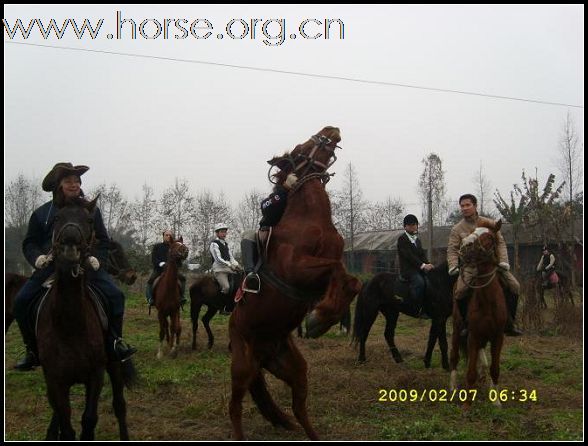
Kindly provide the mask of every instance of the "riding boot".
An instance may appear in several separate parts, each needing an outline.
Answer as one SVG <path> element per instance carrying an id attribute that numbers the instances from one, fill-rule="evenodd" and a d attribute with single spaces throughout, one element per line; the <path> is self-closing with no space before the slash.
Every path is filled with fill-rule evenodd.
<path id="1" fill-rule="evenodd" d="M 520 336 L 524 333 L 522 331 L 515 327 L 514 322 L 516 318 L 517 307 L 518 303 L 518 295 L 514 294 L 509 290 L 505 290 L 505 295 L 507 310 L 507 319 L 505 329 L 505 334 L 508 336 Z"/>
<path id="2" fill-rule="evenodd" d="M 457 301 L 458 308 L 463 322 L 463 327 L 460 333 L 461 337 L 467 336 L 468 332 L 467 313 L 469 296 L 466 295 Z"/>
<path id="3" fill-rule="evenodd" d="M 21 371 L 29 371 L 40 365 L 39 361 L 35 335 L 31 331 L 28 324 L 25 322 L 23 323 L 17 320 L 18 325 L 26 348 L 26 353 L 24 357 L 17 362 L 14 368 Z"/>
<path id="4" fill-rule="evenodd" d="M 129 359 L 133 354 L 137 352 L 137 349 L 126 343 L 122 338 L 123 315 L 111 316 L 109 323 L 109 330 L 107 336 L 107 353 L 112 360 L 124 362 Z"/>
<path id="5" fill-rule="evenodd" d="M 257 293 L 260 288 L 260 280 L 256 270 L 257 258 L 256 260 L 257 249 L 257 245 L 254 240 L 246 239 L 242 239 L 241 244 L 242 258 L 244 270 L 247 274 L 245 280 L 245 285 L 244 287 L 246 291 Z"/>
<path id="6" fill-rule="evenodd" d="M 187 299 L 185 296 L 186 282 L 185 278 L 184 280 L 180 280 L 180 305 L 182 306 L 187 303 Z"/>
<path id="7" fill-rule="evenodd" d="M 153 294 L 153 286 L 152 284 L 148 282 L 146 286 L 146 299 L 149 306 L 153 306 L 154 305 Z"/>

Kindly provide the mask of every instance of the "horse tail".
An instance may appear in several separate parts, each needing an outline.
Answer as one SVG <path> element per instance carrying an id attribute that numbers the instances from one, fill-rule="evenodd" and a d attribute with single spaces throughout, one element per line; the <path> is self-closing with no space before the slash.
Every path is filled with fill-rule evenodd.
<path id="1" fill-rule="evenodd" d="M 138 376 L 137 372 L 131 357 L 121 364 L 122 377 L 125 387 L 131 389 L 137 384 L 138 380 Z"/>
<path id="2" fill-rule="evenodd" d="M 378 309 L 377 295 L 378 297 L 377 289 L 374 289 L 375 284 L 373 279 L 363 286 L 357 300 L 353 325 L 352 344 L 357 347 L 358 343 L 366 339 L 373 323 L 377 315 Z"/>

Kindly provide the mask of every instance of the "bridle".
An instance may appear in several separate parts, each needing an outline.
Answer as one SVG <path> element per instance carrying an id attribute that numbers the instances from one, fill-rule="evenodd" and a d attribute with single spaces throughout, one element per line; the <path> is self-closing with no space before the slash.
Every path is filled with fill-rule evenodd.
<path id="1" fill-rule="evenodd" d="M 54 231 L 52 237 L 52 246 L 51 253 L 59 252 L 59 248 L 62 244 L 61 239 L 65 230 L 68 228 L 72 227 L 79 232 L 82 243 L 80 247 L 80 260 L 72 268 L 71 273 L 73 277 L 78 277 L 79 274 L 84 272 L 81 265 L 90 254 L 93 237 L 93 231 L 90 232 L 88 239 L 84 238 L 83 232 L 79 224 L 70 222 L 68 222 L 61 227 L 58 231 Z"/>
<path id="2" fill-rule="evenodd" d="M 337 159 L 335 152 L 335 148 L 342 148 L 337 145 L 329 138 L 323 135 L 318 134 L 311 137 L 314 143 L 313 147 L 308 155 L 302 154 L 297 154 L 293 156 L 289 154 L 283 158 L 287 160 L 291 165 L 291 169 L 289 173 L 295 173 L 299 178 L 298 183 L 305 178 L 310 175 L 320 176 L 325 184 L 333 174 L 327 174 L 326 171 L 334 164 Z M 326 164 L 315 159 L 322 149 L 331 153 Z M 271 170 L 276 165 L 271 165 L 268 171 L 268 179 L 273 184 L 278 184 L 272 179 Z M 310 174 L 311 170 L 315 172 Z"/>
<path id="3" fill-rule="evenodd" d="M 464 253 L 462 253 L 463 246 L 475 246 L 477 252 L 481 252 L 484 258 L 490 258 L 495 265 L 491 272 L 480 274 L 473 274 L 470 282 L 467 281 L 464 274 L 464 268 L 460 268 L 460 276 L 465 284 L 469 287 L 475 289 L 483 288 L 489 285 L 495 277 L 497 272 L 497 259 L 494 250 L 495 244 L 494 242 L 490 248 L 486 248 L 481 244 L 479 239 L 480 235 L 474 232 L 475 233 L 470 234 L 475 236 L 475 240 L 470 244 L 462 246 L 460 250 L 460 257 L 464 258 Z M 473 285 L 473 282 L 477 279 L 482 279 L 488 277 L 490 278 L 482 285 Z M 480 254 L 475 257 L 480 258 Z M 467 254 L 465 254 L 466 258 Z"/>

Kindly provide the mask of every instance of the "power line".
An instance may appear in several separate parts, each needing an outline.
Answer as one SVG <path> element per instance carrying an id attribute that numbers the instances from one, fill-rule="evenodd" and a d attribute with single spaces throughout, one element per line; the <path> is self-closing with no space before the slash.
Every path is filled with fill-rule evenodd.
<path id="1" fill-rule="evenodd" d="M 208 65 L 215 66 L 273 73 L 302 76 L 315 78 L 339 80 L 353 82 L 377 85 L 391 86 L 441 92 L 484 97 L 533 103 L 548 105 L 563 106 L 583 109 L 583 106 L 571 104 L 530 99 L 497 95 L 459 90 L 437 88 L 389 82 L 353 78 L 337 76 L 298 72 L 267 68 L 263 68 L 213 62 L 157 56 L 116 52 L 110 51 L 68 47 L 59 47 L 48 45 L 36 44 L 20 42 L 5 41 L 5 43 L 64 50 L 79 51 L 112 55 L 151 59 Z"/>

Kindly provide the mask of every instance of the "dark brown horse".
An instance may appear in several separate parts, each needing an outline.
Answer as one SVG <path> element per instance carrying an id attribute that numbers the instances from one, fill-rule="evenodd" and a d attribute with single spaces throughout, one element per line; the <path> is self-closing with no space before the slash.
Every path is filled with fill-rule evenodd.
<path id="1" fill-rule="evenodd" d="M 120 243 L 110 239 L 109 245 L 108 258 L 105 267 L 109 274 L 128 285 L 132 285 L 135 281 L 137 277 L 136 271 L 130 265 L 126 254 Z M 15 296 L 28 279 L 28 277 L 19 274 L 9 273 L 5 273 L 5 334 L 14 320 L 13 311 L 13 305 Z"/>
<path id="2" fill-rule="evenodd" d="M 288 203 L 282 219 L 274 228 L 265 265 L 260 272 L 262 281 L 260 294 L 246 293 L 234 309 L 229 322 L 229 333 L 232 359 L 231 366 L 232 391 L 229 409 L 234 438 L 240 440 L 245 438 L 242 426 L 242 401 L 247 391 L 251 393 L 253 400 L 264 417 L 273 424 L 289 429 L 295 428 L 293 422 L 274 402 L 267 388 L 263 368 L 292 388 L 292 407 L 294 415 L 311 440 L 318 437 L 309 420 L 306 405 L 308 387 L 306 362 L 295 344 L 291 333 L 298 326 L 314 303 L 320 300 L 307 319 L 307 334 L 312 337 L 320 336 L 339 320 L 361 288 L 360 281 L 347 274 L 342 262 L 343 240 L 332 223 L 330 202 L 323 183 L 329 176 L 326 171 L 336 158 L 334 152 L 340 139 L 339 129 L 327 126 L 305 143 L 297 146 L 291 153 L 269 161 L 272 166 L 276 166 L 281 170 L 272 176 L 280 185 L 289 173 L 295 172 L 300 180 L 289 193 Z"/>
<path id="3" fill-rule="evenodd" d="M 366 362 L 365 345 L 371 328 L 380 311 L 386 319 L 386 325 L 384 335 L 393 358 L 398 363 L 403 361 L 402 357 L 395 344 L 394 338 L 396 326 L 400 312 L 414 316 L 414 311 L 411 306 L 398 300 L 395 295 L 395 284 L 398 279 L 397 275 L 387 272 L 376 274 L 363 288 L 356 303 L 353 337 L 355 343 L 359 344 L 359 351 L 358 362 Z M 455 277 L 449 277 L 447 263 L 445 262 L 428 272 L 427 279 L 425 309 L 431 317 L 431 323 L 424 361 L 425 367 L 430 368 L 433 350 L 438 340 L 441 353 L 443 369 L 449 370 L 448 348 L 446 330 L 446 321 L 451 316 L 453 302 L 452 293 Z M 406 284 L 405 288 L 403 295 L 408 293 L 408 284 Z"/>
<path id="4" fill-rule="evenodd" d="M 108 253 L 108 259 L 106 263 L 106 268 L 107 272 L 125 284 L 131 285 L 136 281 L 137 275 L 135 269 L 130 266 L 127 256 L 121 244 L 111 239 L 109 242 Z"/>
<path id="5" fill-rule="evenodd" d="M 71 422 L 71 412 L 69 396 L 71 386 L 80 383 L 86 386 L 86 402 L 82 420 L 81 440 L 93 440 L 98 417 L 97 408 L 107 362 L 104 340 L 104 329 L 94 301 L 90 297 L 86 276 L 83 272 L 93 239 L 93 217 L 96 201 L 79 200 L 65 206 L 58 211 L 55 218 L 52 249 L 55 267 L 55 281 L 43 302 L 38 318 L 36 333 L 40 361 L 46 382 L 48 399 L 53 411 L 53 415 L 47 431 L 47 440 L 75 440 L 75 434 Z M 108 365 L 113 387 L 114 409 L 119 422 L 120 439 L 128 440 L 126 421 L 126 404 L 124 400 L 123 389 L 125 381 L 123 368 L 120 363 Z"/>
<path id="6" fill-rule="evenodd" d="M 210 350 L 214 343 L 214 338 L 210 326 L 210 320 L 220 311 L 224 309 L 231 311 L 234 307 L 234 297 L 244 277 L 244 273 L 230 274 L 231 287 L 228 294 L 221 294 L 219 285 L 212 274 L 205 274 L 196 278 L 189 291 L 190 295 L 191 305 L 190 311 L 192 324 L 192 349 L 196 351 L 196 342 L 199 314 L 203 305 L 207 305 L 207 310 L 202 319 L 203 325 L 207 333 L 208 339 L 207 345 Z"/>
<path id="7" fill-rule="evenodd" d="M 507 318 L 507 311 L 504 294 L 498 275 L 497 234 L 502 224 L 499 219 L 494 225 L 486 224 L 477 228 L 463 240 L 460 250 L 460 257 L 463 265 L 460 273 L 465 282 L 472 290 L 473 294 L 470 298 L 467 314 L 468 325 L 467 348 L 466 352 L 467 362 L 466 391 L 474 388 L 482 370 L 487 364 L 484 348 L 489 342 L 491 347 L 491 358 L 490 373 L 493 390 L 497 387 L 500 370 L 500 356 L 504 338 L 504 331 Z M 460 333 L 463 328 L 463 323 L 457 303 L 454 301 L 453 314 L 453 328 L 451 358 L 451 375 L 450 384 L 451 390 L 457 390 L 457 365 L 459 361 Z M 464 274 L 464 268 L 476 268 L 471 278 Z M 464 410 L 468 410 L 472 402 L 469 398 L 464 403 Z M 498 398 L 494 404 L 501 406 Z"/>
<path id="8" fill-rule="evenodd" d="M 181 333 L 180 310 L 180 285 L 178 275 L 179 269 L 183 261 L 187 258 L 189 250 L 183 243 L 181 236 L 178 240 L 172 240 L 169 248 L 168 257 L 164 270 L 154 285 L 153 293 L 155 306 L 158 312 L 159 328 L 160 326 L 159 336 L 160 344 L 158 349 L 157 358 L 161 359 L 163 355 L 164 342 L 167 341 L 170 351 L 170 357 L 176 357 Z"/>

